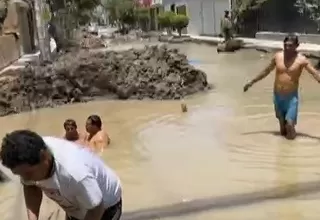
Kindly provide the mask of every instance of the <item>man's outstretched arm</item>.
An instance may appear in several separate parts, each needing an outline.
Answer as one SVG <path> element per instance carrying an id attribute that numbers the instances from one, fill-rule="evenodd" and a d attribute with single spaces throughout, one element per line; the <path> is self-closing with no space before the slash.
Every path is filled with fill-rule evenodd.
<path id="1" fill-rule="evenodd" d="M 247 83 L 244 87 L 244 92 L 245 92 L 252 86 L 257 82 L 263 79 L 271 73 L 274 69 L 276 65 L 275 58 L 276 57 L 273 57 L 267 67 L 259 74 L 253 79 Z"/>
<path id="2" fill-rule="evenodd" d="M 316 70 L 309 60 L 307 59 L 306 58 L 305 64 L 305 68 L 309 74 L 311 74 L 314 79 L 318 82 L 320 83 L 320 72 Z"/>

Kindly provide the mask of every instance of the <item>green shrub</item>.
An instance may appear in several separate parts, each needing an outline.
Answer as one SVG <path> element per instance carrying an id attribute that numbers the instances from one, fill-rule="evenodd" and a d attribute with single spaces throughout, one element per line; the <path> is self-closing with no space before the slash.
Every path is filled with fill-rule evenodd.
<path id="1" fill-rule="evenodd" d="M 171 29 L 172 27 L 172 20 L 175 15 L 175 13 L 171 11 L 167 11 L 160 13 L 158 16 L 158 22 L 162 29 L 163 28 L 167 28 Z"/>
<path id="2" fill-rule="evenodd" d="M 177 30 L 179 34 L 180 37 L 181 35 L 182 29 L 187 27 L 189 23 L 189 19 L 188 16 L 180 14 L 175 14 L 172 18 L 171 23 L 172 27 L 176 29 L 177 29 Z"/>
<path id="3" fill-rule="evenodd" d="M 148 8 L 137 8 L 136 11 L 136 15 L 138 20 L 141 21 L 149 21 L 150 15 L 150 9 Z"/>
<path id="4" fill-rule="evenodd" d="M 149 24 L 150 20 L 150 9 L 148 8 L 137 8 L 135 14 L 136 12 L 136 18 L 138 22 L 138 24 L 143 31 L 147 31 L 148 29 Z"/>

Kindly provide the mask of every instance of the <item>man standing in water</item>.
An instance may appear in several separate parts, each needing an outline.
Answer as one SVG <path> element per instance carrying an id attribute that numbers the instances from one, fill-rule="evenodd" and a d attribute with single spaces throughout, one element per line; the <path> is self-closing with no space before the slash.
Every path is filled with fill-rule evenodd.
<path id="1" fill-rule="evenodd" d="M 75 143 L 62 139 L 51 137 L 41 137 L 37 133 L 27 130 L 18 130 L 6 135 L 3 139 L 1 148 L 0 157 L 4 166 L 9 168 L 15 174 L 20 176 L 24 191 L 24 196 L 27 210 L 28 220 L 38 220 L 41 203 L 42 202 L 43 192 L 51 199 L 57 203 L 66 213 L 66 220 L 119 220 L 122 212 L 122 203 L 121 196 L 122 192 L 119 178 L 98 156 L 84 149 L 79 148 Z"/>
<path id="2" fill-rule="evenodd" d="M 316 70 L 305 56 L 296 51 L 299 44 L 298 37 L 294 35 L 287 35 L 284 40 L 284 50 L 275 54 L 268 66 L 256 77 L 244 86 L 244 93 L 257 82 L 268 76 L 275 68 L 274 97 L 274 103 L 276 115 L 279 121 L 281 135 L 285 136 L 288 139 L 295 139 L 296 135 L 295 126 L 297 121 L 298 111 L 298 101 L 299 103 L 298 94 L 299 81 L 303 68 L 309 73 L 320 83 L 320 76 L 317 70 Z"/>
<path id="3" fill-rule="evenodd" d="M 94 152 L 98 153 L 102 153 L 106 147 L 110 144 L 110 139 L 108 135 L 102 128 L 102 123 L 101 118 L 97 115 L 93 115 L 89 116 L 86 122 L 86 128 L 87 134 L 85 139 L 86 143 L 86 145 L 90 147 Z"/>
<path id="4" fill-rule="evenodd" d="M 228 12 L 226 9 L 225 14 L 223 18 L 221 18 L 221 30 L 226 44 L 232 37 L 232 24 L 231 19 L 229 15 L 229 10 Z"/>

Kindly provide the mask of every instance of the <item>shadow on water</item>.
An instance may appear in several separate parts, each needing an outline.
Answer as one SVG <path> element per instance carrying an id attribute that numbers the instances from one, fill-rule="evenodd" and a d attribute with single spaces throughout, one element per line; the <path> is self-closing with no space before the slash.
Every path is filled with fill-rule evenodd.
<path id="1" fill-rule="evenodd" d="M 280 132 L 278 131 L 257 131 L 253 132 L 245 132 L 240 134 L 244 135 L 261 134 L 271 134 L 277 136 L 281 136 Z M 307 138 L 314 139 L 320 141 L 320 137 L 319 136 L 315 136 L 308 134 L 300 132 L 297 132 L 297 137 Z"/>
<path id="2" fill-rule="evenodd" d="M 217 197 L 210 197 L 186 202 L 178 203 L 160 207 L 151 208 L 128 212 L 124 213 L 122 220 L 147 220 L 163 218 L 174 217 L 196 213 L 206 211 L 218 209 L 224 209 L 237 207 L 259 203 L 290 198 L 314 193 L 320 191 L 320 181 L 313 181 L 311 182 L 306 182 L 293 184 L 289 184 L 285 186 L 280 187 L 276 187 L 264 190 L 255 192 L 232 195 L 223 196 Z"/>

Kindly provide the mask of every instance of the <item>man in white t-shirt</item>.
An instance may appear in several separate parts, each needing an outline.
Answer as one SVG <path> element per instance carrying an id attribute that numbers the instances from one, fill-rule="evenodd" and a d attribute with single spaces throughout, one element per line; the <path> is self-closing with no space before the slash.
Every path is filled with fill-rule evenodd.
<path id="1" fill-rule="evenodd" d="M 41 137 L 37 133 L 27 130 L 18 130 L 8 134 L 3 138 L 0 156 L 3 165 L 11 169 L 13 173 L 20 176 L 24 189 L 25 200 L 27 209 L 28 220 L 38 220 L 42 197 L 42 192 L 57 203 L 61 208 L 65 210 L 67 220 L 119 220 L 122 213 L 121 186 L 118 176 L 108 167 L 104 163 L 100 158 L 86 149 L 81 147 L 75 143 L 62 139 L 51 137 Z"/>

